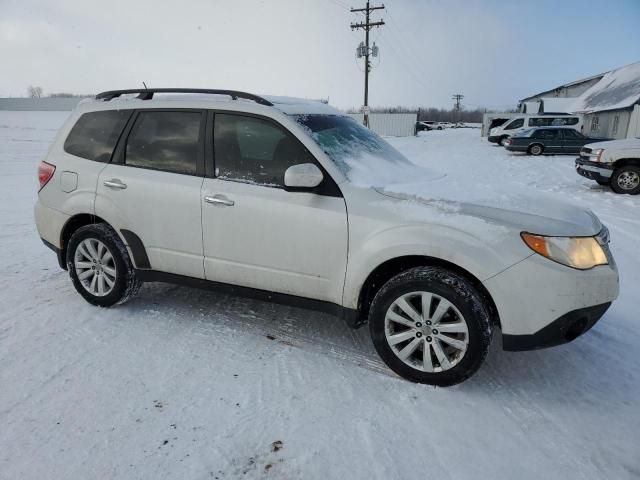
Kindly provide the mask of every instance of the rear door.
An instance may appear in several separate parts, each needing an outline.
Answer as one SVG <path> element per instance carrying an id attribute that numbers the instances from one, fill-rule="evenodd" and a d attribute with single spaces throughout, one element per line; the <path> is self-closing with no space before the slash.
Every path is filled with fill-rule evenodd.
<path id="1" fill-rule="evenodd" d="M 204 182 L 202 199 L 205 275 L 208 280 L 337 303 L 341 303 L 346 267 L 348 239 L 346 206 L 339 188 L 326 172 L 324 182 L 312 191 L 287 191 L 284 187 L 284 172 L 290 166 L 303 163 L 315 163 L 322 168 L 299 140 L 283 127 L 271 119 L 243 114 L 215 113 L 213 136 L 215 171 Z"/>
<path id="2" fill-rule="evenodd" d="M 551 128 L 547 129 L 543 128 L 536 131 L 533 136 L 537 141 L 531 143 L 541 143 L 544 147 L 544 152 L 549 154 L 554 153 L 562 153 L 562 138 L 559 133 L 558 129 Z"/>
<path id="3" fill-rule="evenodd" d="M 204 278 L 201 215 L 201 190 L 204 174 L 204 137 L 206 112 L 198 110 L 173 109 L 169 110 L 151 109 L 136 112 L 119 141 L 112 163 L 106 166 L 99 176 L 96 199 L 96 215 L 106 220 L 123 235 L 138 268 L 148 268 L 159 271 L 199 278 Z"/>

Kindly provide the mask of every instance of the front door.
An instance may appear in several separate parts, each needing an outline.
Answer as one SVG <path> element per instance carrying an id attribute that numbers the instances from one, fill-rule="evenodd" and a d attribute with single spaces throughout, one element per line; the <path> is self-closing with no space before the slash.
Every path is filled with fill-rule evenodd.
<path id="1" fill-rule="evenodd" d="M 207 279 L 241 286 L 333 302 L 341 303 L 347 257 L 348 236 L 346 206 L 338 188 L 326 172 L 324 182 L 314 191 L 288 191 L 284 189 L 284 172 L 291 165 L 316 161 L 301 143 L 288 131 L 271 120 L 260 117 L 235 114 L 216 113 L 213 139 L 215 164 L 215 178 L 206 178 L 203 185 L 202 206 L 205 275 Z"/>
<path id="2" fill-rule="evenodd" d="M 96 200 L 96 215 L 104 219 L 121 233 L 132 252 L 135 261 L 141 264 L 139 253 L 134 250 L 143 248 L 148 258 L 148 265 L 135 265 L 139 268 L 148 268 L 159 271 L 204 279 L 201 214 L 201 191 L 204 174 L 204 145 L 203 136 L 206 113 L 195 110 L 145 110 L 137 113 L 133 123 L 125 132 L 114 155 L 114 161 L 103 169 L 98 180 Z M 136 245 L 135 236 L 143 245 Z"/>
<path id="3" fill-rule="evenodd" d="M 589 142 L 585 137 L 578 132 L 573 129 L 568 128 L 562 130 L 564 138 L 563 147 L 563 153 L 568 154 L 578 154 L 583 146 L 584 145 Z"/>

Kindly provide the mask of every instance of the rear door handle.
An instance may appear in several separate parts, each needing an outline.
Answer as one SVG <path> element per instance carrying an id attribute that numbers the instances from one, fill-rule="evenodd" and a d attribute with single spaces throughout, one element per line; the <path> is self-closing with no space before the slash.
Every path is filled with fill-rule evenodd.
<path id="1" fill-rule="evenodd" d="M 211 204 L 223 206 L 232 206 L 234 205 L 234 201 L 229 199 L 222 195 L 216 194 L 217 195 L 210 196 L 206 196 L 204 197 L 204 201 Z"/>
<path id="2" fill-rule="evenodd" d="M 104 186 L 106 186 L 110 188 L 119 189 L 126 189 L 127 185 L 123 183 L 118 179 L 110 179 L 112 180 L 107 180 L 103 182 Z"/>

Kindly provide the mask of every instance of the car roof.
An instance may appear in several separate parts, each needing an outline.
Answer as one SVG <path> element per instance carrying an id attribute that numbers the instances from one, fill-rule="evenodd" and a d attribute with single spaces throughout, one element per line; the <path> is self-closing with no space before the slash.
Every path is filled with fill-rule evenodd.
<path id="1" fill-rule="evenodd" d="M 142 90 L 124 90 L 105 92 L 99 94 L 94 98 L 85 99 L 79 103 L 78 108 L 85 111 L 123 109 L 166 108 L 217 108 L 254 113 L 264 113 L 275 110 L 288 115 L 307 114 L 346 115 L 322 100 L 277 96 L 260 96 L 238 92 L 223 90 L 157 89 L 150 89 L 150 98 L 143 98 L 146 91 Z"/>

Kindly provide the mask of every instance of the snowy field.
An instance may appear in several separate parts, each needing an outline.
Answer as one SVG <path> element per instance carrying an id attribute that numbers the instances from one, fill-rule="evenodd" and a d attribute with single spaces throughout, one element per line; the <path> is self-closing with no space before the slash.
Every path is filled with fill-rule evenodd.
<path id="1" fill-rule="evenodd" d="M 446 390 L 412 384 L 393 375 L 377 358 L 364 328 L 354 332 L 332 316 L 170 285 L 148 284 L 131 303 L 108 310 L 90 306 L 75 292 L 66 272 L 59 270 L 55 257 L 38 239 L 31 210 L 37 193 L 36 166 L 67 114 L 58 112 L 0 112 L 0 479 L 177 479 L 274 478 L 297 479 L 627 479 L 640 478 L 640 325 L 638 299 L 640 292 L 640 197 L 619 196 L 575 174 L 572 157 L 531 158 L 512 154 L 481 139 L 476 128 L 427 132 L 416 138 L 391 139 L 393 144 L 419 164 L 441 170 L 464 186 L 508 185 L 514 189 L 524 186 L 564 197 L 593 209 L 611 230 L 612 245 L 621 273 L 621 297 L 592 331 L 570 344 L 538 352 L 510 353 L 501 351 L 499 337 L 479 373 L 464 384 Z"/>

